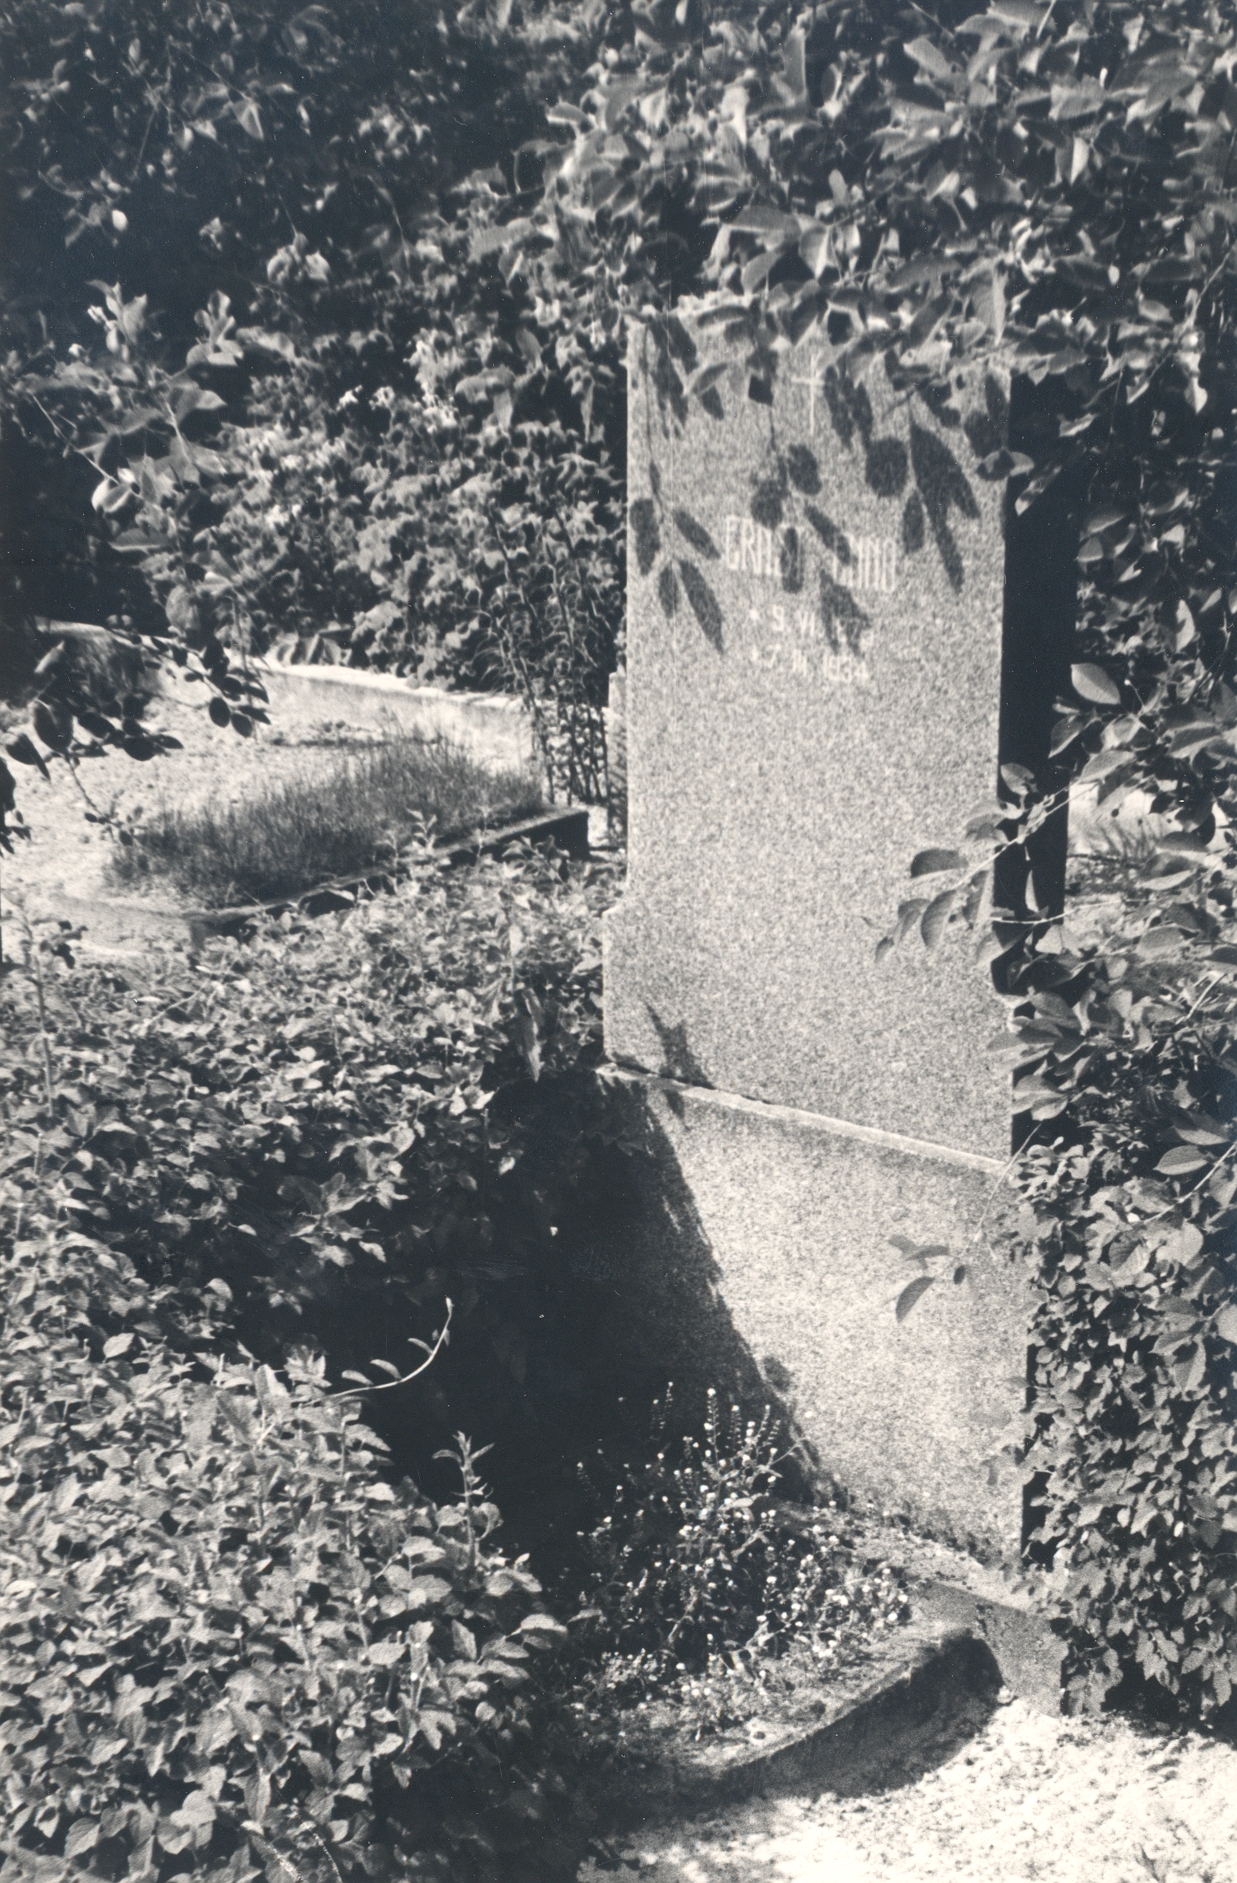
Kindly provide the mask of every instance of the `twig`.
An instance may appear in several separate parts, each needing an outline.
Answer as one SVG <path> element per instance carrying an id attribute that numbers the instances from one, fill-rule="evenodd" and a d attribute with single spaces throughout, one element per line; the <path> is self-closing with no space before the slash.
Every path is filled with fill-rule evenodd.
<path id="1" fill-rule="evenodd" d="M 342 1400 L 362 1396 L 367 1393 L 392 1390 L 408 1383 L 426 1371 L 433 1363 L 447 1338 L 453 1312 L 453 1304 L 450 1297 L 446 1297 L 446 1321 L 426 1359 L 409 1373 L 397 1379 L 379 1384 L 350 1389 L 329 1395 L 331 1399 Z"/>
<path id="2" fill-rule="evenodd" d="M 23 903 L 15 897 L 10 897 L 11 906 L 16 909 L 26 943 L 27 969 L 35 986 L 49 1127 L 55 1129 L 55 1084 L 54 1069 L 49 1041 L 49 1028 L 42 968 L 39 956 L 39 944 Z"/>
<path id="3" fill-rule="evenodd" d="M 991 1187 L 976 1227 L 966 1247 L 968 1251 L 978 1245 L 985 1224 L 995 1199 L 1018 1162 L 1029 1149 L 1040 1128 L 1040 1124 L 1036 1124 L 1022 1144 L 1011 1156 Z"/>

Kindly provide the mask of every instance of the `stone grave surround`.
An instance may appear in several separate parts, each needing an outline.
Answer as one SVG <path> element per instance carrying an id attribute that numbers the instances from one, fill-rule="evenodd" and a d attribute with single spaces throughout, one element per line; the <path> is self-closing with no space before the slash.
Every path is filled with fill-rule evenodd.
<path id="1" fill-rule="evenodd" d="M 617 1098 L 651 1148 L 669 1210 L 650 1197 L 643 1261 L 673 1269 L 685 1198 L 735 1334 L 825 1475 L 987 1553 L 1016 1554 L 1022 1518 L 1022 1476 L 1009 1451 L 1025 1399 L 1027 1284 L 1008 1251 L 1009 1074 L 986 1048 L 1005 1016 L 967 930 L 951 929 L 932 953 L 915 936 L 877 962 L 876 941 L 892 927 L 917 849 L 957 846 L 969 809 L 995 792 L 999 757 L 1031 762 L 1042 745 L 1066 647 L 1073 567 L 1067 529 L 1021 531 L 1006 498 L 1009 374 L 990 362 L 959 367 L 945 401 L 896 390 L 879 356 L 850 366 L 821 336 L 803 340 L 766 380 L 747 362 L 751 345 L 690 308 L 676 325 L 638 329 L 629 354 L 629 550 L 626 702 L 629 886 L 605 925 L 605 1024 Z M 893 1303 L 918 1270 L 892 1237 L 948 1247 L 937 1282 L 900 1324 Z"/>

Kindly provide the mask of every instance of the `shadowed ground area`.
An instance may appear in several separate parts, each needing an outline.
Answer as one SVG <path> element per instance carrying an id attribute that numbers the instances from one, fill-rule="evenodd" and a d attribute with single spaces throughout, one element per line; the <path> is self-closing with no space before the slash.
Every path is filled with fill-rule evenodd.
<path id="1" fill-rule="evenodd" d="M 917 1746 L 902 1748 L 903 1768 L 837 1793 L 758 1800 L 700 1820 L 638 1834 L 585 1862 L 577 1883 L 600 1883 L 603 1876 L 643 1876 L 655 1883 L 939 1883 L 1169 1883 L 1232 1883 L 1237 1874 L 1237 1748 L 1196 1733 L 1144 1728 L 1119 1719 L 1050 1719 L 1018 1700 L 989 1711 L 977 1696 L 924 1727 Z"/>

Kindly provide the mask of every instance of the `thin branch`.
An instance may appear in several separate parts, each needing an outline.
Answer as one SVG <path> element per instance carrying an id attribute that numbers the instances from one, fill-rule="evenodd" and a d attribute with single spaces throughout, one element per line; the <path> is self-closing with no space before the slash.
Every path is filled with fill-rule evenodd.
<path id="1" fill-rule="evenodd" d="M 450 1297 L 446 1297 L 446 1321 L 426 1359 L 409 1373 L 401 1378 L 379 1384 L 351 1389 L 329 1395 L 333 1400 L 342 1400 L 362 1396 L 368 1393 L 392 1390 L 408 1383 L 426 1371 L 433 1363 L 447 1339 L 453 1312 L 453 1304 Z"/>
<path id="2" fill-rule="evenodd" d="M 986 1222 L 994 1202 L 1015 1167 L 1030 1148 L 1044 1121 L 1039 1122 L 1017 1150 L 1011 1156 L 991 1187 L 976 1227 L 966 1247 L 967 1251 L 978 1246 Z"/>
<path id="3" fill-rule="evenodd" d="M 1171 1203 L 1143 1220 L 1143 1225 L 1160 1220 L 1166 1216 L 1174 1214 L 1212 1180 L 1215 1174 L 1237 1151 L 1237 1142 L 1231 1143 L 1218 1159 L 1207 1168 L 1196 1184 L 1186 1191 L 1173 1199 Z"/>

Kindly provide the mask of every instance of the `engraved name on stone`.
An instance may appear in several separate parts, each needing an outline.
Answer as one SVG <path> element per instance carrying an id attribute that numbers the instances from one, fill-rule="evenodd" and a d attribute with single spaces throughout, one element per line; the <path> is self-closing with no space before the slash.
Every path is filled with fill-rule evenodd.
<path id="1" fill-rule="evenodd" d="M 889 538 L 858 537 L 846 539 L 850 555 L 850 563 L 844 563 L 836 551 L 830 553 L 830 570 L 833 580 L 841 586 L 886 593 L 895 592 L 898 572 L 896 540 Z"/>
<path id="2" fill-rule="evenodd" d="M 725 566 L 729 571 L 779 579 L 787 565 L 797 573 L 802 558 L 798 531 L 792 527 L 772 528 L 757 524 L 749 517 L 729 513 L 725 519 Z"/>
<path id="3" fill-rule="evenodd" d="M 769 528 L 738 514 L 726 514 L 724 563 L 728 571 L 784 581 L 788 574 L 796 587 L 803 578 L 803 538 L 795 526 Z M 836 549 L 827 552 L 823 563 L 833 583 L 847 588 L 892 593 L 897 586 L 898 558 L 895 538 L 847 537 L 843 554 Z"/>

